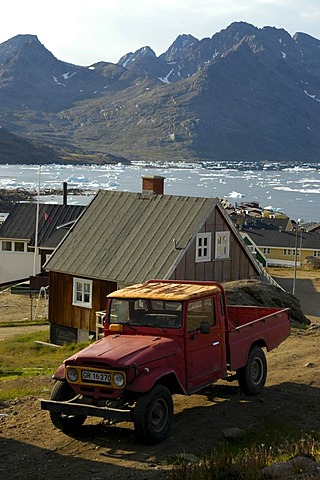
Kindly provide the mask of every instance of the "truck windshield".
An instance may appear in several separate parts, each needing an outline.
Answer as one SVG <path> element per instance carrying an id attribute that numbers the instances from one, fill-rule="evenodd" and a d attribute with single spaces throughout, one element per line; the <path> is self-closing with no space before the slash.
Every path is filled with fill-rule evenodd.
<path id="1" fill-rule="evenodd" d="M 176 328 L 181 327 L 182 321 L 182 302 L 145 299 L 122 299 L 112 298 L 111 301 L 109 319 L 108 318 L 109 323 L 119 323 L 137 326 L 142 326 Z"/>

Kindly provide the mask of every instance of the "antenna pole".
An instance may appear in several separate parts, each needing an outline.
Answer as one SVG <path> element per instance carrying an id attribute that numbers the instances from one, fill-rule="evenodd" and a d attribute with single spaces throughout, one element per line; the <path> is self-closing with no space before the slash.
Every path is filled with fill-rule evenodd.
<path id="1" fill-rule="evenodd" d="M 39 221 L 39 209 L 40 197 L 41 169 L 41 165 L 39 165 L 38 182 L 38 191 L 37 200 L 36 217 L 35 236 L 34 254 L 33 269 L 33 276 L 37 275 L 36 274 L 36 261 L 37 257 L 38 241 Z"/>

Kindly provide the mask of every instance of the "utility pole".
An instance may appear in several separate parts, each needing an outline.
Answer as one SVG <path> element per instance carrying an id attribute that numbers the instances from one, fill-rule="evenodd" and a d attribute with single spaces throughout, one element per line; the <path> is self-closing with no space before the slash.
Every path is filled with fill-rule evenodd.
<path id="1" fill-rule="evenodd" d="M 296 284 L 297 266 L 297 262 L 298 254 L 297 250 L 298 244 L 298 233 L 300 230 L 300 225 L 303 221 L 302 219 L 298 219 L 296 226 L 295 237 L 295 246 L 294 265 L 294 274 L 293 283 L 292 294 L 295 295 Z M 300 249 L 301 251 L 302 237 L 301 235 L 300 242 Z M 301 252 L 300 250 L 300 254 L 301 256 Z"/>

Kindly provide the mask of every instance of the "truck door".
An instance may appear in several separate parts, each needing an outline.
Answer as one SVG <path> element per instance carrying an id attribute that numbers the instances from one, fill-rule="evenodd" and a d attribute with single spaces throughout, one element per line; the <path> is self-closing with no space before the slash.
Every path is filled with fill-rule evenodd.
<path id="1" fill-rule="evenodd" d="M 187 390 L 190 392 L 219 378 L 222 360 L 222 343 L 220 327 L 216 320 L 214 299 L 212 297 L 194 301 L 188 303 L 188 308 L 186 320 L 186 348 Z M 209 325 L 209 333 L 200 333 L 200 326 L 201 322 L 207 322 Z"/>

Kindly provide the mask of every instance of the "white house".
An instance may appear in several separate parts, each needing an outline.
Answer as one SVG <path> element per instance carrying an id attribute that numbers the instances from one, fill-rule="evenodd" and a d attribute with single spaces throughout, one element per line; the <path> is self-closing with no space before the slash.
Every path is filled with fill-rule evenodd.
<path id="1" fill-rule="evenodd" d="M 0 227 L 0 284 L 5 284 L 27 279 L 31 276 L 42 272 L 42 265 L 46 262 L 53 251 L 63 238 L 67 232 L 66 228 L 70 226 L 81 214 L 85 206 L 40 204 L 39 207 L 37 241 L 36 240 L 36 229 L 37 207 L 36 203 L 17 203 L 13 208 L 4 222 Z M 37 243 L 36 254 L 35 253 L 35 246 Z"/>

